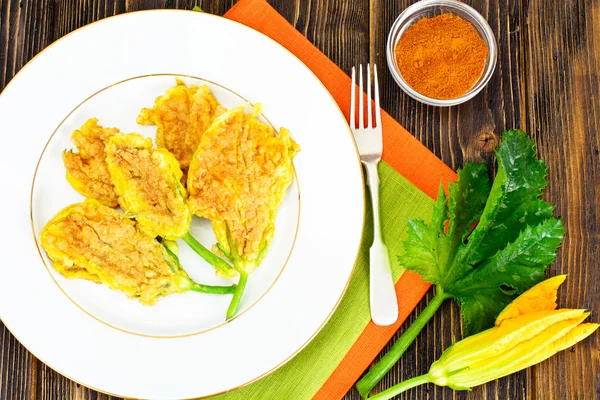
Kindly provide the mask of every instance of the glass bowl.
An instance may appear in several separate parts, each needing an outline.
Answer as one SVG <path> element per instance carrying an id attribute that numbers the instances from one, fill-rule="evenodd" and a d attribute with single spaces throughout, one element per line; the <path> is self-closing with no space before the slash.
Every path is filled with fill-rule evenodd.
<path id="1" fill-rule="evenodd" d="M 413 98 L 426 104 L 443 107 L 461 104 L 472 98 L 483 89 L 493 74 L 497 59 L 497 47 L 494 34 L 484 17 L 471 7 L 458 1 L 452 0 L 422 0 L 410 6 L 401 13 L 392 26 L 387 43 L 387 61 L 389 69 L 394 79 L 404 92 Z M 437 99 L 426 96 L 416 91 L 403 79 L 395 59 L 395 48 L 399 39 L 409 26 L 424 17 L 433 17 L 441 14 L 450 14 L 458 16 L 471 23 L 488 47 L 488 53 L 483 72 L 473 87 L 462 96 L 451 99 Z"/>

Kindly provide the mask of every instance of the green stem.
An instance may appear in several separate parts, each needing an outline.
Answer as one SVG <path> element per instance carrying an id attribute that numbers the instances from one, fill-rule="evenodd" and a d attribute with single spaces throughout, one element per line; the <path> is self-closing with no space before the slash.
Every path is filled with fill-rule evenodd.
<path id="1" fill-rule="evenodd" d="M 235 291 L 233 298 L 227 311 L 226 318 L 229 319 L 233 318 L 237 312 L 248 278 L 248 274 L 244 272 L 240 272 L 240 278 Z"/>
<path id="2" fill-rule="evenodd" d="M 402 382 L 378 394 L 368 398 L 368 400 L 386 400 L 390 399 L 399 394 L 407 390 L 412 388 L 426 383 L 430 383 L 430 378 L 428 374 L 415 377 Z"/>
<path id="3" fill-rule="evenodd" d="M 214 286 L 199 284 L 193 281 L 189 288 L 191 290 L 196 292 L 214 294 L 232 294 L 236 293 L 236 285 L 230 286 Z"/>
<path id="4" fill-rule="evenodd" d="M 236 273 L 232 266 L 204 246 L 199 242 L 188 232 L 182 239 L 199 255 L 206 261 L 210 264 L 225 277 L 234 277 Z"/>
<path id="5" fill-rule="evenodd" d="M 445 294 L 441 288 L 436 287 L 436 295 L 410 326 L 396 342 L 388 352 L 363 378 L 359 380 L 356 386 L 360 394 L 366 399 L 375 386 L 386 374 L 400 358 L 406 350 L 412 343 L 423 328 L 445 300 L 451 296 Z"/>

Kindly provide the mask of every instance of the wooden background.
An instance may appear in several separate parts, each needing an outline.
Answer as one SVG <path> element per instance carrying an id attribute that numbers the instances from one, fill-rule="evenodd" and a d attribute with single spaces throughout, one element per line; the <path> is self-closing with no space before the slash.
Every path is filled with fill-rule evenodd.
<path id="1" fill-rule="evenodd" d="M 564 218 L 567 234 L 556 264 L 550 267 L 550 274 L 569 273 L 569 278 L 560 293 L 560 305 L 591 309 L 593 321 L 599 321 L 600 289 L 599 263 L 600 255 L 600 131 L 600 2 L 591 0 L 487 0 L 466 0 L 489 20 L 499 46 L 499 62 L 491 82 L 483 92 L 465 105 L 442 109 L 419 104 L 400 91 L 384 68 L 380 68 L 383 91 L 382 106 L 439 157 L 454 169 L 461 167 L 465 161 L 492 160 L 492 151 L 502 130 L 521 127 L 536 139 L 541 156 L 549 163 L 549 185 L 545 197 L 558 207 L 556 213 Z M 198 4 L 209 13 L 222 14 L 236 1 L 230 0 L 0 0 L 0 91 L 26 62 L 55 40 L 77 28 L 105 17 L 130 11 L 155 8 L 191 8 Z M 347 72 L 353 64 L 370 61 L 385 67 L 385 40 L 393 20 L 413 0 L 269 0 L 272 5 L 312 42 Z M 539 365 L 476 389 L 469 393 L 426 385 L 407 392 L 402 399 L 600 399 L 599 334 Z M 0 322 L 0 399 L 105 399 L 109 398 L 72 382 L 47 367 L 26 351 Z M 378 389 L 424 372 L 460 332 L 460 316 L 456 306 L 447 301 Z M 359 399 L 354 389 L 345 399 Z M 423 301 L 415 313 L 424 307 Z"/>

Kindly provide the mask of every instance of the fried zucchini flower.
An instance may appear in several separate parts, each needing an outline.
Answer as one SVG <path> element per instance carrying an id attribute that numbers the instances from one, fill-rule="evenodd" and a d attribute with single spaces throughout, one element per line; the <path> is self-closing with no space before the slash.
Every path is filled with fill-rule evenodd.
<path id="1" fill-rule="evenodd" d="M 186 202 L 187 192 L 181 183 L 182 173 L 177 160 L 169 151 L 163 148 L 153 148 L 152 139 L 133 133 L 131 134 L 117 134 L 110 139 L 106 148 L 108 168 L 122 209 L 130 216 L 136 218 L 140 230 L 153 237 L 159 236 L 168 240 L 183 238 L 202 257 L 221 272 L 221 275 L 232 277 L 235 271 L 229 264 L 196 241 L 189 233 L 192 215 Z"/>
<path id="2" fill-rule="evenodd" d="M 160 236 L 166 239 L 175 239 L 183 237 L 189 230 L 192 215 L 186 203 L 187 192 L 180 182 L 182 174 L 179 164 L 173 155 L 163 148 L 153 149 L 152 139 L 136 134 L 118 134 L 111 138 L 106 148 L 108 169 L 112 178 L 119 201 L 120 206 L 128 213 L 135 217 L 141 230 L 152 236 Z"/>
<path id="3" fill-rule="evenodd" d="M 543 361 L 560 351 L 567 349 L 593 333 L 600 325 L 593 323 L 582 323 L 590 314 L 580 309 L 556 309 L 557 290 L 565 279 L 565 274 L 548 279 L 538 284 L 518 297 L 504 309 L 498 317 L 494 327 L 460 341 L 448 348 L 437 361 L 433 363 L 428 373 L 405 381 L 383 392 L 368 398 L 375 400 L 389 399 L 410 388 L 425 383 L 433 383 L 440 386 L 448 386 L 456 390 L 466 390 L 521 370 Z"/>
<path id="4" fill-rule="evenodd" d="M 228 319 L 235 315 L 249 275 L 261 262 L 273 237 L 275 217 L 287 188 L 291 184 L 293 176 L 292 160 L 299 147 L 290 137 L 289 131 L 282 128 L 278 134 L 269 126 L 258 120 L 260 106 L 255 107 L 253 114 L 246 114 L 245 105 L 230 110 L 219 117 L 204 134 L 191 162 L 188 177 L 188 189 L 191 193 L 187 203 L 194 214 L 211 220 L 218 242 L 217 247 L 232 262 L 240 277 L 237 289 L 227 314 Z"/>
<path id="5" fill-rule="evenodd" d="M 106 156 L 105 148 L 110 138 L 120 131 L 116 128 L 104 128 L 98 124 L 98 119 L 92 117 L 78 130 L 73 131 L 72 138 L 79 152 L 75 153 L 71 150 L 63 151 L 63 160 L 66 170 L 66 178 L 73 188 L 86 197 L 93 198 L 110 207 L 115 207 L 119 204 L 105 160 Z"/>
<path id="6" fill-rule="evenodd" d="M 156 141 L 159 147 L 165 148 L 175 155 L 184 174 L 186 174 L 192 157 L 200 142 L 203 133 L 218 115 L 222 114 L 225 110 L 214 97 L 211 93 L 207 85 L 200 86 L 192 85 L 188 88 L 182 80 L 176 79 L 177 85 L 168 89 L 164 95 L 157 97 L 153 108 L 146 108 L 142 109 L 137 119 L 138 123 L 144 125 L 157 125 Z"/>
<path id="7" fill-rule="evenodd" d="M 53 268 L 67 278 L 81 278 L 104 284 L 112 289 L 122 291 L 129 297 L 138 299 L 143 304 L 151 305 L 159 298 L 170 294 L 194 291 L 205 293 L 224 294 L 233 293 L 235 287 L 227 286 L 212 286 L 202 285 L 192 281 L 181 267 L 177 258 L 169 247 L 161 245 L 155 238 L 140 230 L 135 221 L 124 217 L 120 212 L 108 207 L 93 199 L 88 199 L 81 203 L 70 205 L 58 213 L 42 230 L 40 241 L 42 246 L 53 261 Z"/>

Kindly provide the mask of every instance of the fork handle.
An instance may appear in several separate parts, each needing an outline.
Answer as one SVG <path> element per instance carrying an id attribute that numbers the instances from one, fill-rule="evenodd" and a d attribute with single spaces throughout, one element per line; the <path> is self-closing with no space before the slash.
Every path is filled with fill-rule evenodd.
<path id="1" fill-rule="evenodd" d="M 373 235 L 374 239 L 370 251 L 370 308 L 372 320 L 376 325 L 385 326 L 395 323 L 398 317 L 398 305 L 387 248 L 382 240 L 380 225 L 379 200 L 379 176 L 377 166 L 379 162 L 364 162 L 367 173 L 367 182 L 371 195 L 373 215 Z"/>

